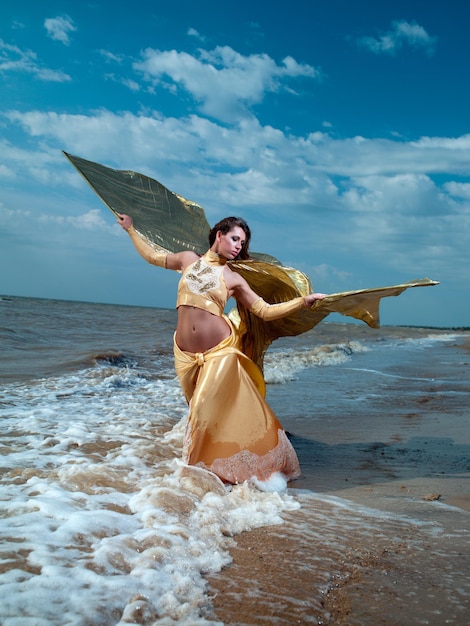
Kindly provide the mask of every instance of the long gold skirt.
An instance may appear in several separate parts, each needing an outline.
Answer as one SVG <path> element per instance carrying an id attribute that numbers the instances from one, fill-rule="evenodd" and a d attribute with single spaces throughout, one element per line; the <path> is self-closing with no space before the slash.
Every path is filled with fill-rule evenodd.
<path id="1" fill-rule="evenodd" d="M 253 477 L 264 482 L 277 472 L 283 474 L 289 481 L 301 475 L 297 456 L 281 425 L 265 400 L 265 383 L 261 372 L 254 362 L 239 350 L 238 333 L 229 319 L 225 318 L 232 331 L 229 337 L 213 348 L 203 353 L 191 353 L 182 351 L 174 341 L 175 365 L 176 371 L 190 410 L 183 448 L 183 460 L 187 463 L 205 468 L 219 476 L 225 483 L 238 484 Z"/>

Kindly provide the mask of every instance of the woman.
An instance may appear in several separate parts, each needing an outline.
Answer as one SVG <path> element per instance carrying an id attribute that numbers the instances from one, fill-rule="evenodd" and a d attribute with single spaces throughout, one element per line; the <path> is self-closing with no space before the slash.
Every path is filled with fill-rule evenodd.
<path id="1" fill-rule="evenodd" d="M 309 307 L 326 295 L 317 293 L 278 304 L 269 305 L 250 288 L 246 280 L 227 265 L 227 261 L 249 258 L 248 251 L 251 234 L 247 223 L 239 218 L 229 217 L 222 220 L 209 232 L 209 251 L 201 257 L 192 251 L 183 251 L 175 254 L 158 251 L 144 241 L 133 227 L 132 218 L 124 214 L 118 214 L 121 227 L 127 231 L 138 252 L 147 262 L 164 268 L 182 272 L 177 299 L 178 318 L 174 341 L 175 367 L 190 410 L 183 450 L 183 460 L 189 464 L 200 466 L 216 474 L 226 483 L 236 484 L 253 478 L 261 488 L 269 488 L 266 482 L 280 473 L 286 480 L 296 479 L 300 474 L 299 463 L 295 452 L 279 422 L 264 399 L 265 387 L 261 371 L 240 349 L 239 333 L 223 312 L 228 299 L 232 296 L 252 313 L 266 321 L 282 318 L 304 307 Z"/>

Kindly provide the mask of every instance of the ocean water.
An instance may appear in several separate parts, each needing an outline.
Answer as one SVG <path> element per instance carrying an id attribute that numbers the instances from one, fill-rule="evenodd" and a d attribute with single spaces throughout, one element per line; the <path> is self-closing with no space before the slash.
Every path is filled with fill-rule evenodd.
<path id="1" fill-rule="evenodd" d="M 470 606 L 470 520 L 469 335 L 467 331 L 389 327 L 374 331 L 358 324 L 324 323 L 301 337 L 278 340 L 268 351 L 265 374 L 268 385 L 268 400 L 291 437 L 304 473 L 283 492 L 266 493 L 247 483 L 228 490 L 215 476 L 180 462 L 187 409 L 173 370 L 172 338 L 177 314 L 169 310 L 10 297 L 0 297 L 0 426 L 1 430 L 0 615 L 1 626 L 156 624 L 465 624 Z"/>

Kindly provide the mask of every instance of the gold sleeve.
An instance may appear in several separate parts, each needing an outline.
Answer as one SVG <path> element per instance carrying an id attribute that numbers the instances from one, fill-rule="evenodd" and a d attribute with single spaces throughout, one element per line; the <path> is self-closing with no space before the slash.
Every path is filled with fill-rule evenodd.
<path id="1" fill-rule="evenodd" d="M 133 226 L 131 226 L 127 231 L 138 253 L 149 263 L 161 267 L 166 268 L 166 260 L 168 253 L 165 251 L 160 251 L 155 249 L 140 236 Z"/>
<path id="2" fill-rule="evenodd" d="M 301 296 L 286 302 L 271 304 L 266 303 L 263 298 L 260 298 L 253 303 L 250 308 L 250 312 L 251 312 L 258 317 L 266 321 L 270 321 L 282 318 L 301 309 L 305 306 L 304 298 Z"/>

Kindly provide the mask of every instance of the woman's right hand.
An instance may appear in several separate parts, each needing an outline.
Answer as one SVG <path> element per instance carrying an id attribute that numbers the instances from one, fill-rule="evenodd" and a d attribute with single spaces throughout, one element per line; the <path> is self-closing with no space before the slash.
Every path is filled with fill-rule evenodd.
<path id="1" fill-rule="evenodd" d="M 118 213 L 117 215 L 119 219 L 119 223 L 122 228 L 126 231 L 128 231 L 131 226 L 133 225 L 133 221 L 131 217 L 129 215 L 125 214 L 120 214 Z"/>

